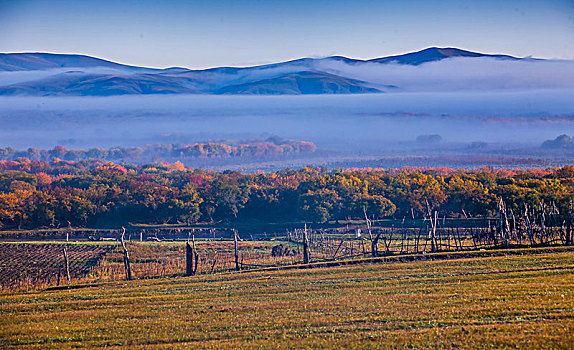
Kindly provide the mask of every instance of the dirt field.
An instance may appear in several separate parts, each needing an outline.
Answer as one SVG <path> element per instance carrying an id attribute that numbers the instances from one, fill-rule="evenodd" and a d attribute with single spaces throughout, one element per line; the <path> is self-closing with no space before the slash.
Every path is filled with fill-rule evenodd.
<path id="1" fill-rule="evenodd" d="M 82 244 L 42 243 L 2 243 L 0 247 L 0 288 L 5 289 L 19 289 L 34 288 L 67 283 L 67 277 L 63 250 L 66 246 L 69 261 L 70 277 L 75 280 L 87 276 L 106 254 L 116 248 L 112 245 L 99 245 L 86 243 Z"/>

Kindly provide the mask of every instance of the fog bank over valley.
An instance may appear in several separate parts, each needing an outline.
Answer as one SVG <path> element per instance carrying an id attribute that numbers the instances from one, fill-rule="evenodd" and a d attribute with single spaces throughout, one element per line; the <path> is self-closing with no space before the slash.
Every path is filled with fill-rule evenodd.
<path id="1" fill-rule="evenodd" d="M 139 147 L 157 144 L 185 146 L 204 142 L 246 144 L 276 136 L 290 140 L 313 142 L 317 151 L 299 153 L 285 152 L 291 156 L 260 159 L 188 159 L 189 166 L 220 167 L 243 167 L 247 161 L 254 170 L 265 164 L 265 169 L 312 164 L 342 166 L 380 164 L 398 166 L 420 163 L 400 159 L 423 157 L 451 160 L 427 163 L 435 165 L 450 165 L 454 157 L 463 160 L 470 155 L 479 161 L 466 166 L 516 163 L 547 160 L 553 165 L 573 161 L 570 147 L 543 148 L 542 144 L 561 135 L 574 135 L 574 62 L 519 58 L 502 55 L 487 55 L 451 48 L 430 48 L 417 52 L 368 60 L 358 60 L 335 56 L 315 59 L 307 58 L 267 65 L 241 68 L 224 67 L 205 70 L 192 70 L 184 68 L 156 69 L 123 65 L 82 55 L 14 54 L 0 57 L 0 109 L 0 146 L 26 150 L 30 147 L 49 150 L 58 145 L 71 149 L 86 150 L 92 148 Z M 394 160 L 390 162 L 377 162 L 382 158 Z M 493 157 L 507 157 L 495 161 Z"/>
<path id="2" fill-rule="evenodd" d="M 539 147 L 541 143 L 562 134 L 574 135 L 574 89 L 491 92 L 394 93 L 390 94 L 299 96 L 205 96 L 189 95 L 167 96 L 61 97 L 0 97 L 0 146 L 21 149 L 32 147 L 48 149 L 58 145 L 73 149 L 122 146 L 129 147 L 155 143 L 173 144 L 178 143 L 188 144 L 221 139 L 247 139 L 264 138 L 274 135 L 296 140 L 309 141 L 317 145 L 317 157 L 356 157 L 401 156 L 428 154 L 441 155 L 470 150 L 488 154 L 497 151 Z M 436 135 L 441 137 L 440 142 L 428 144 L 416 140 L 419 135 Z"/>

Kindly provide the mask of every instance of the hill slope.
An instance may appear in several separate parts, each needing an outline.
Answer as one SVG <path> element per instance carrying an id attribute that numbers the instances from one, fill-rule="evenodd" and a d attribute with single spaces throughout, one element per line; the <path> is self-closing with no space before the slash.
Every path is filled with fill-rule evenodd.
<path id="1" fill-rule="evenodd" d="M 35 53 L 8 53 L 0 54 L 0 71 L 26 71 L 41 70 L 61 68 L 80 68 L 101 67 L 133 71 L 158 71 L 158 69 L 147 68 L 125 65 L 85 55 L 69 54 Z"/>
<path id="2" fill-rule="evenodd" d="M 167 94 L 190 93 L 198 93 L 199 91 L 193 87 L 193 81 L 190 79 L 150 74 L 113 75 L 84 74 L 81 72 L 69 72 L 60 74 L 44 79 L 6 86 L 0 87 L 0 95 L 23 95 L 46 96 L 61 96 L 65 95 L 74 96 L 102 96 L 136 94 Z"/>
<path id="3" fill-rule="evenodd" d="M 125 65 L 101 59 L 83 55 L 36 53 L 20 53 L 0 54 L 0 96 L 26 95 L 35 96 L 92 96 L 166 94 L 256 94 L 260 95 L 309 94 L 357 94 L 383 92 L 388 88 L 396 88 L 392 82 L 381 81 L 382 74 L 377 74 L 376 81 L 371 80 L 371 74 L 364 74 L 387 64 L 411 66 L 418 66 L 451 58 L 467 59 L 482 58 L 497 60 L 517 61 L 521 59 L 505 55 L 489 55 L 452 48 L 438 48 L 434 47 L 416 52 L 367 60 L 353 59 L 341 56 L 333 56 L 319 59 L 305 58 L 271 64 L 248 67 L 221 67 L 202 70 L 191 70 L 184 68 L 155 69 Z M 28 73 L 42 70 L 42 78 L 34 78 Z M 2 74 L 11 74 L 12 79 L 7 79 L 2 84 Z M 19 80 L 12 78 L 19 73 L 23 77 Z"/>
<path id="4" fill-rule="evenodd" d="M 380 90 L 367 86 L 366 82 L 352 79 L 348 79 L 334 75 L 325 73 L 304 71 L 306 72 L 301 72 L 291 73 L 274 78 L 260 80 L 242 84 L 228 86 L 219 90 L 218 93 L 223 94 L 255 94 L 259 95 L 263 94 L 267 95 L 286 94 L 339 94 L 370 93 L 381 92 Z"/>

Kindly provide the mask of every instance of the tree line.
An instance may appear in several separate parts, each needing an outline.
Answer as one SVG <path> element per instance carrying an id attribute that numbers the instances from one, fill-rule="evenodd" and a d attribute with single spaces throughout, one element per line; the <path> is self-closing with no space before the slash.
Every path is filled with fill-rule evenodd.
<path id="1" fill-rule="evenodd" d="M 10 147 L 0 148 L 0 160 L 16 160 L 20 158 L 26 158 L 32 160 L 50 161 L 55 158 L 67 161 L 79 161 L 93 159 L 103 159 L 121 163 L 128 162 L 137 163 L 182 160 L 201 158 L 249 158 L 272 157 L 314 152 L 317 148 L 312 142 L 289 140 L 274 136 L 263 140 L 247 140 L 240 143 L 223 140 L 215 142 L 203 142 L 191 144 L 151 144 L 138 147 L 116 147 L 107 149 L 101 148 L 94 148 L 86 150 L 78 149 L 68 149 L 61 146 L 57 146 L 50 150 L 33 148 L 29 148 L 25 150 L 17 150 Z"/>
<path id="2" fill-rule="evenodd" d="M 328 170 L 311 166 L 296 170 L 288 169 L 272 173 L 242 173 L 234 171 L 219 172 L 185 168 L 180 164 L 119 165 L 112 163 L 96 162 L 80 166 L 68 161 L 64 167 L 58 161 L 50 162 L 27 160 L 0 162 L 0 206 L 0 224 L 5 228 L 30 228 L 75 226 L 90 227 L 129 223 L 152 223 L 243 222 L 254 220 L 269 222 L 307 222 L 320 223 L 369 218 L 380 219 L 424 218 L 430 211 L 438 211 L 442 217 L 476 217 L 497 215 L 501 198 L 509 212 L 520 213 L 527 208 L 543 208 L 538 210 L 555 210 L 565 214 L 571 211 L 574 197 L 574 166 L 541 170 L 502 170 L 482 169 L 469 171 L 443 168 L 428 169 L 376 170 Z"/>

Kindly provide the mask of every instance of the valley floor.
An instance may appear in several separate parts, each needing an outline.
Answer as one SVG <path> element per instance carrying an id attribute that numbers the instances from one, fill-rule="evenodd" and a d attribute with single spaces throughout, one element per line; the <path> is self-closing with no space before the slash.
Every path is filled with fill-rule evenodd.
<path id="1" fill-rule="evenodd" d="M 571 348 L 574 342 L 574 251 L 557 249 L 546 253 L 436 261 L 420 261 L 276 271 L 264 271 L 104 283 L 77 289 L 22 293 L 0 295 L 0 348 L 57 348 L 87 347 L 174 348 L 519 348 Z"/>

